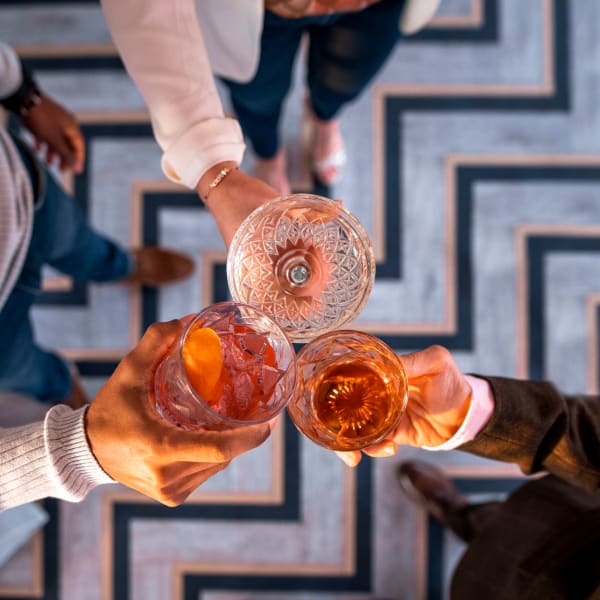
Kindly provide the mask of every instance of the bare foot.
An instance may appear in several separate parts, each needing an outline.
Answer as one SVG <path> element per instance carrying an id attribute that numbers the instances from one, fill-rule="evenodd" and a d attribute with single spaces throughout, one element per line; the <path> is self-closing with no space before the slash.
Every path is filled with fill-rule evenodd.
<path id="1" fill-rule="evenodd" d="M 283 196 L 289 195 L 291 191 L 286 171 L 287 163 L 285 149 L 281 148 L 275 156 L 269 159 L 260 158 L 256 158 L 253 168 L 253 175 L 266 183 L 275 189 Z"/>

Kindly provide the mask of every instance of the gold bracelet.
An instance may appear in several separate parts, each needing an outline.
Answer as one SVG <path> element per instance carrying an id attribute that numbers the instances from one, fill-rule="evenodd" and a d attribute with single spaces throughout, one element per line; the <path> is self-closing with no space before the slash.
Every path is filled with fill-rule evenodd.
<path id="1" fill-rule="evenodd" d="M 222 168 L 210 184 L 209 184 L 204 200 L 205 201 L 207 200 L 211 191 L 219 185 L 231 171 L 235 170 L 239 167 L 226 167 Z"/>

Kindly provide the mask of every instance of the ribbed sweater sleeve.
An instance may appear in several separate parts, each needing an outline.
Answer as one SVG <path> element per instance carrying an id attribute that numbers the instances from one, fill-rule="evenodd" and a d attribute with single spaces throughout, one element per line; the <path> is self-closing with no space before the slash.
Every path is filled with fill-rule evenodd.
<path id="1" fill-rule="evenodd" d="M 15 428 L 0 428 L 0 511 L 19 505 L 46 497 L 53 497 L 73 502 L 81 501 L 89 491 L 98 485 L 115 482 L 102 469 L 91 452 L 85 433 L 84 422 L 86 407 L 75 411 L 64 405 L 59 405 L 50 409 L 42 421 Z"/>

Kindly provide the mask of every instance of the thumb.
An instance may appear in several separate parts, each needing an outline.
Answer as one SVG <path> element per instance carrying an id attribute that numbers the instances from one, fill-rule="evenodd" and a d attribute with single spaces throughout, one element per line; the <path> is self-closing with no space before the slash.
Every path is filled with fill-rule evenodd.
<path id="1" fill-rule="evenodd" d="M 147 370 L 152 370 L 175 342 L 185 327 L 185 323 L 178 319 L 167 322 L 158 322 L 150 325 L 134 349 L 130 352 L 129 357 L 130 361 L 134 363 L 136 368 L 143 372 Z"/>
<path id="2" fill-rule="evenodd" d="M 405 370 L 406 375 L 409 380 L 431 374 L 440 372 L 448 363 L 451 359 L 451 355 L 447 349 L 438 345 L 434 345 L 423 350 L 399 356 Z"/>

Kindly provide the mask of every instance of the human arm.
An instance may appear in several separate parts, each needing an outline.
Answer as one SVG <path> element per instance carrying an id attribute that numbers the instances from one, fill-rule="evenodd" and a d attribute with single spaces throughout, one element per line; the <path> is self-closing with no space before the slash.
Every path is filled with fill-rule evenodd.
<path id="1" fill-rule="evenodd" d="M 0 42 L 0 104 L 15 114 L 22 124 L 33 136 L 38 149 L 45 145 L 46 162 L 51 163 L 58 157 L 59 168 L 72 170 L 77 173 L 82 171 L 85 158 L 85 145 L 83 136 L 76 120 L 72 114 L 46 94 L 41 91 L 32 76 L 23 66 L 13 49 L 7 45 Z"/>
<path id="2" fill-rule="evenodd" d="M 242 221 L 258 206 L 280 194 L 262 181 L 235 169 L 240 164 L 245 148 L 242 131 L 236 119 L 225 116 L 215 83 L 193 0 L 176 0 L 169 2 L 158 0 L 102 0 L 102 6 L 111 34 L 128 71 L 142 95 L 149 110 L 155 137 L 163 151 L 162 168 L 168 178 L 195 190 L 211 211 L 227 247 Z M 206 201 L 206 191 L 223 167 L 232 170 Z M 224 6 L 222 16 L 227 17 L 231 9 Z"/>
<path id="3" fill-rule="evenodd" d="M 100 467 L 90 451 L 86 438 L 84 426 L 85 409 L 73 410 L 63 405 L 57 405 L 47 412 L 44 419 L 21 427 L 0 428 L 0 511 L 46 497 L 54 497 L 74 502 L 82 500 L 95 485 L 114 482 Z"/>
<path id="4" fill-rule="evenodd" d="M 154 373 L 160 361 L 185 326 L 181 320 L 153 324 L 146 332 L 135 349 L 121 361 L 114 373 L 93 400 L 86 415 L 86 430 L 92 452 L 105 472 L 117 481 L 167 505 L 172 506 L 182 503 L 190 493 L 210 477 L 224 469 L 235 457 L 258 446 L 266 440 L 270 433 L 269 425 L 257 425 L 222 431 L 185 431 L 168 423 L 157 414 L 153 403 Z"/>
<path id="5" fill-rule="evenodd" d="M 201 176 L 211 167 L 227 161 L 240 164 L 245 147 L 240 126 L 236 120 L 225 116 L 213 76 L 193 0 L 102 0 L 102 8 L 113 39 L 128 72 L 142 95 L 149 110 L 155 137 L 163 151 L 162 166 L 166 176 L 192 189 L 196 187 Z"/>
<path id="6" fill-rule="evenodd" d="M 472 390 L 467 380 L 461 373 L 449 352 L 441 346 L 433 346 L 422 351 L 400 356 L 409 384 L 407 408 L 394 434 L 381 442 L 365 449 L 363 453 L 375 457 L 391 456 L 396 453 L 398 444 L 402 444 L 420 447 L 436 447 L 446 443 L 456 435 L 469 412 Z M 361 453 L 357 451 L 351 452 L 337 452 L 338 456 L 349 466 L 356 466 L 361 461 Z"/>
<path id="7" fill-rule="evenodd" d="M 183 328 L 181 320 L 151 325 L 135 349 L 122 360 L 113 374 L 97 394 L 90 406 L 76 411 L 64 406 L 53 407 L 43 421 L 23 427 L 0 430 L 0 510 L 47 496 L 78 502 L 94 487 L 102 483 L 119 482 L 169 506 L 180 504 L 195 489 L 210 477 L 222 470 L 237 456 L 260 445 L 270 434 L 269 425 L 256 425 L 223 432 L 184 431 L 164 421 L 155 411 L 152 400 L 154 372 L 159 362 Z"/>
<path id="8" fill-rule="evenodd" d="M 436 449 L 458 435 L 465 420 L 474 418 L 478 425 L 468 433 L 467 441 L 450 446 L 489 458 L 518 464 L 525 473 L 529 474 L 545 470 L 571 482 L 592 489 L 600 488 L 600 398 L 588 396 L 564 396 L 549 382 L 534 382 L 495 377 L 479 377 L 471 379 L 462 374 L 449 351 L 439 346 L 434 346 L 419 352 L 401 356 L 409 382 L 409 398 L 406 412 L 394 434 L 390 439 L 365 451 L 371 456 L 393 455 L 399 444 Z M 477 410 L 489 400 L 485 397 L 490 392 L 493 404 L 484 410 L 484 417 L 477 420 Z M 360 456 L 355 453 L 344 457 L 349 464 L 358 463 Z M 469 381 L 482 383 L 476 396 Z"/>
<path id="9" fill-rule="evenodd" d="M 563 395 L 552 383 L 527 381 L 496 377 L 486 377 L 494 397 L 494 410 L 489 420 L 473 440 L 461 445 L 459 449 L 485 457 L 518 464 L 525 474 L 547 471 L 571 483 L 593 490 L 600 489 L 600 400 L 599 396 L 573 395 Z"/>
<path id="10" fill-rule="evenodd" d="M 234 235 L 244 219 L 254 210 L 269 200 L 279 196 L 278 192 L 267 184 L 237 169 L 235 163 L 227 162 L 215 166 L 208 170 L 200 180 L 196 190 L 213 216 L 223 239 L 228 248 Z M 222 168 L 230 169 L 225 178 L 209 192 L 209 187 L 218 175 Z"/>

